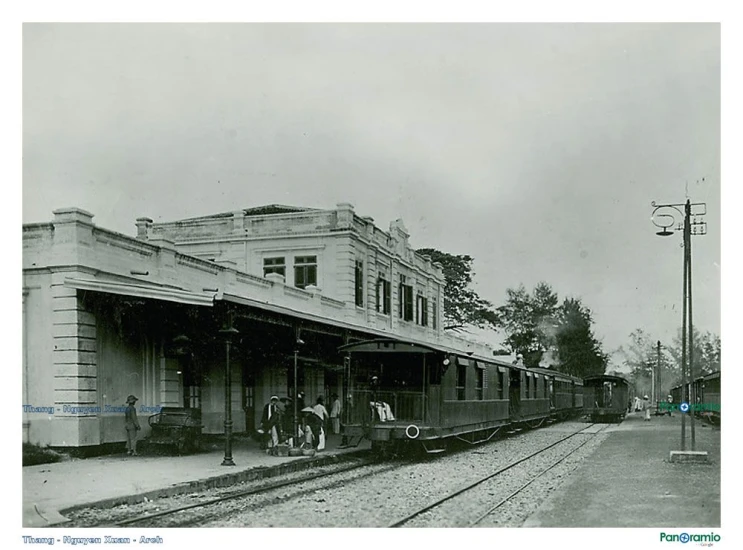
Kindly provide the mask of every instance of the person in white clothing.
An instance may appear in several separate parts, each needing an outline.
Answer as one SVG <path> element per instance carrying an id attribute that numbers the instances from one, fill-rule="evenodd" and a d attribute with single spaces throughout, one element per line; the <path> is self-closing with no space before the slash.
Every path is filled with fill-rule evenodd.
<path id="1" fill-rule="evenodd" d="M 338 394 L 332 394 L 332 402 L 330 414 L 331 425 L 333 434 L 340 434 L 340 427 L 341 405 Z"/>

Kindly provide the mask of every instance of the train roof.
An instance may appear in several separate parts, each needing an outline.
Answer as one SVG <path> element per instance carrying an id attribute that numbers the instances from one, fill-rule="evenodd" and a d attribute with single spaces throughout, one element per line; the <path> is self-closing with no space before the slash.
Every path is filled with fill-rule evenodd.
<path id="1" fill-rule="evenodd" d="M 527 371 L 532 369 L 497 358 L 485 357 L 437 344 L 417 342 L 412 340 L 402 340 L 391 338 L 378 338 L 341 345 L 337 350 L 342 352 L 379 353 L 443 353 L 455 356 L 459 359 L 484 363 Z"/>
<path id="2" fill-rule="evenodd" d="M 576 382 L 582 383 L 583 380 L 579 377 L 576 377 L 553 369 L 538 367 L 532 367 L 527 370 L 550 376 L 555 376 L 556 378 L 567 379 Z"/>
<path id="3" fill-rule="evenodd" d="M 617 374 L 602 374 L 589 376 L 583 378 L 584 384 L 587 382 L 605 380 L 616 381 L 620 381 L 625 383 L 629 385 L 630 381 L 625 377 L 621 375 Z"/>
<path id="4" fill-rule="evenodd" d="M 694 382 L 702 380 L 706 381 L 721 378 L 721 371 L 715 371 L 696 378 L 695 377 Z M 681 387 L 683 384 L 677 384 L 670 389 L 673 390 Z"/>

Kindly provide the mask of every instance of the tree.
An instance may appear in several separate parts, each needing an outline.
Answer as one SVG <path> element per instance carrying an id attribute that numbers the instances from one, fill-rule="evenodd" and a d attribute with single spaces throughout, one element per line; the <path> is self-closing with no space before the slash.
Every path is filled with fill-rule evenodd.
<path id="1" fill-rule="evenodd" d="M 474 260 L 470 255 L 453 255 L 430 248 L 417 250 L 419 254 L 430 257 L 433 263 L 437 262 L 442 265 L 446 282 L 444 293 L 444 316 L 446 323 L 445 328 L 454 329 L 470 326 L 475 326 L 479 328 L 498 328 L 498 316 L 490 302 L 481 298 L 470 286 L 473 280 L 474 273 L 472 264 Z"/>
<path id="2" fill-rule="evenodd" d="M 591 327 L 593 322 L 590 310 L 582 305 L 580 299 L 572 298 L 566 298 L 558 311 L 558 328 L 556 336 L 556 343 L 559 360 L 559 370 L 568 374 L 581 377 L 604 373 L 609 357 L 602 351 L 600 342 L 595 338 Z"/>
<path id="3" fill-rule="evenodd" d="M 635 386 L 636 394 L 650 395 L 653 387 L 652 375 L 658 375 L 658 364 L 657 339 L 652 337 L 642 329 L 636 329 L 629 336 L 629 342 L 617 350 L 618 354 L 623 357 L 623 364 L 629 368 L 631 378 Z M 660 395 L 663 396 L 669 393 L 671 387 L 675 385 L 680 372 L 678 365 L 674 361 L 673 350 L 667 346 L 661 345 L 660 366 Z"/>
<path id="4" fill-rule="evenodd" d="M 500 321 L 499 325 L 506 333 L 505 345 L 509 347 L 513 353 L 521 353 L 524 357 L 525 366 L 536 366 L 540 363 L 543 353 L 548 350 L 554 349 L 557 326 L 556 322 L 558 298 L 556 294 L 548 284 L 541 281 L 530 295 L 522 284 L 516 289 L 507 289 L 507 299 L 505 304 L 497 309 Z"/>
<path id="5" fill-rule="evenodd" d="M 545 282 L 540 282 L 530 294 L 522 284 L 516 289 L 507 289 L 507 299 L 505 304 L 498 309 L 502 327 L 507 334 L 505 343 L 513 352 L 523 354 L 525 366 L 538 366 L 549 359 L 557 369 L 568 374 L 581 377 L 604 372 L 608 359 L 607 355 L 602 351 L 601 344 L 594 336 L 592 328 L 593 320 L 590 310 L 584 307 L 579 298 L 567 298 L 559 305 L 558 294 Z"/>
<path id="6" fill-rule="evenodd" d="M 693 336 L 693 345 L 689 346 L 687 341 L 687 362 L 690 348 L 693 350 L 693 360 L 694 376 L 698 377 L 721 369 L 721 342 L 720 337 L 715 334 L 708 331 L 702 334 L 694 327 Z M 669 352 L 676 367 L 674 381 L 675 385 L 680 384 L 682 378 L 680 369 L 682 354 L 682 346 L 681 329 L 679 329 L 675 338 L 669 348 Z M 687 370 L 687 377 L 690 375 Z"/>

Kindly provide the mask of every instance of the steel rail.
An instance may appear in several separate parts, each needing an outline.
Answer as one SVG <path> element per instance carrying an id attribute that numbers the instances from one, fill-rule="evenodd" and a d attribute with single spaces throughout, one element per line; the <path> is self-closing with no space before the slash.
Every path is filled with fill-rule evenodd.
<path id="1" fill-rule="evenodd" d="M 179 512 L 197 508 L 204 507 L 239 498 L 262 493 L 281 488 L 306 482 L 336 474 L 343 473 L 357 469 L 377 463 L 379 461 L 372 459 L 363 459 L 356 463 L 327 472 L 314 473 L 298 479 L 280 481 L 214 498 L 206 501 L 195 503 L 143 515 L 115 522 L 113 526 L 122 527 L 174 514 Z"/>
<path id="2" fill-rule="evenodd" d="M 387 527 L 391 528 L 400 527 L 416 517 L 463 493 L 488 480 L 518 465 L 575 436 L 596 425 L 591 423 L 591 425 L 569 435 L 535 452 L 509 464 L 488 475 L 477 480 L 425 506 L 402 518 L 394 522 Z"/>
<path id="3" fill-rule="evenodd" d="M 473 527 L 479 523 L 497 509 L 522 491 L 547 472 L 571 456 L 578 450 L 593 439 L 587 439 L 564 456 L 542 471 L 526 483 L 496 504 L 490 508 L 483 514 L 473 521 L 468 524 L 468 527 Z M 596 435 L 606 430 L 606 427 L 596 432 L 588 432 L 592 435 Z"/>

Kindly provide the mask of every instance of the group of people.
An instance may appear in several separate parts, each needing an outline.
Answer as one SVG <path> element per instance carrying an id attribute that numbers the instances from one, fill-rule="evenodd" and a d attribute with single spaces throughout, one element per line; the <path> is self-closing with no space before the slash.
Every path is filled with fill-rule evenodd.
<path id="1" fill-rule="evenodd" d="M 644 421 L 650 421 L 650 414 L 652 406 L 651 399 L 646 395 L 641 399 L 635 396 L 634 401 L 630 398 L 629 407 L 629 411 L 642 412 L 644 413 Z M 666 411 L 662 413 L 658 412 L 657 414 L 667 414 L 672 417 L 671 413 L 673 400 L 672 395 L 667 395 L 667 401 L 668 405 L 665 407 Z"/>
<path id="2" fill-rule="evenodd" d="M 333 394 L 331 398 L 331 411 L 327 410 L 323 396 L 318 397 L 314 406 L 305 406 L 304 393 L 300 392 L 297 397 L 298 426 L 299 434 L 294 434 L 304 438 L 304 445 L 319 451 L 324 449 L 326 437 L 329 429 L 335 434 L 340 434 L 341 403 L 337 394 Z M 273 447 L 293 436 L 294 429 L 294 403 L 288 398 L 280 399 L 275 394 L 264 407 L 261 423 L 261 431 L 263 432 L 262 447 L 266 449 Z"/>
<path id="3" fill-rule="evenodd" d="M 340 421 L 342 408 L 340 400 L 337 394 L 332 395 L 330 412 L 326 409 L 323 396 L 318 397 L 313 407 L 305 406 L 304 393 L 299 392 L 297 402 L 299 435 L 304 438 L 305 443 L 316 450 L 323 450 L 328 429 L 334 434 L 340 434 Z M 263 436 L 260 448 L 267 449 L 275 446 L 291 437 L 294 429 L 294 416 L 293 404 L 289 398 L 280 399 L 275 394 L 264 407 L 261 422 L 261 429 Z M 127 436 L 126 450 L 128 455 L 137 456 L 137 434 L 141 429 L 137 416 L 135 404 L 139 398 L 133 395 L 129 395 L 126 401 L 127 406 L 125 410 L 125 428 Z"/>

